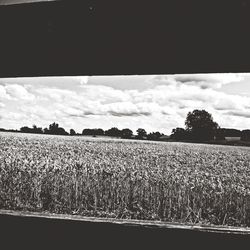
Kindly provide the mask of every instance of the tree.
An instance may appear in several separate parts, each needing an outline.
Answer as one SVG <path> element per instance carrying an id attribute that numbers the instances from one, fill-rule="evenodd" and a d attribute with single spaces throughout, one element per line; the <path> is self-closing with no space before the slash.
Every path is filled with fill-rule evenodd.
<path id="1" fill-rule="evenodd" d="M 53 123 L 49 125 L 49 129 L 45 128 L 44 131 L 45 134 L 63 135 L 68 135 L 68 131 L 67 133 L 64 128 L 58 126 L 60 125 L 58 124 L 54 122 L 55 123 Z"/>
<path id="2" fill-rule="evenodd" d="M 120 137 L 121 136 L 121 132 L 118 128 L 114 127 L 110 129 L 105 131 L 105 135 L 109 136 Z"/>
<path id="3" fill-rule="evenodd" d="M 23 133 L 29 133 L 42 134 L 43 132 L 42 128 L 40 127 L 38 127 L 35 125 L 34 124 L 32 128 L 30 128 L 26 126 L 20 128 L 20 131 Z"/>
<path id="4" fill-rule="evenodd" d="M 244 138 L 244 135 L 242 133 L 243 131 L 235 129 L 221 128 L 220 128 L 216 130 L 216 140 L 225 140 L 225 137 L 242 137 L 242 134 Z"/>
<path id="5" fill-rule="evenodd" d="M 23 133 L 31 133 L 31 128 L 30 128 L 26 126 L 22 127 L 21 126 L 20 131 Z"/>
<path id="6" fill-rule="evenodd" d="M 146 129 L 138 128 L 136 132 L 137 132 L 137 138 L 140 139 L 145 139 L 143 138 L 147 137 L 147 132 L 144 130 Z"/>
<path id="7" fill-rule="evenodd" d="M 241 133 L 241 140 L 246 141 L 250 141 L 250 130 L 243 130 Z"/>
<path id="8" fill-rule="evenodd" d="M 96 135 L 104 135 L 104 130 L 100 128 L 96 129 L 94 129 L 95 136 Z"/>
<path id="9" fill-rule="evenodd" d="M 224 129 L 217 129 L 216 132 L 215 136 L 217 141 L 225 140 L 226 134 Z"/>
<path id="10" fill-rule="evenodd" d="M 58 128 L 59 128 L 59 124 L 58 124 L 54 122 L 55 123 L 50 124 L 49 126 L 49 130 L 51 134 L 57 134 Z"/>
<path id="11" fill-rule="evenodd" d="M 131 130 L 127 128 L 126 129 L 122 129 L 121 132 L 121 137 L 126 139 L 130 139 L 133 135 L 133 134 L 132 130 Z"/>
<path id="12" fill-rule="evenodd" d="M 45 134 L 49 134 L 50 132 L 48 128 L 44 128 L 43 133 Z"/>
<path id="13" fill-rule="evenodd" d="M 74 129 L 70 129 L 70 135 L 72 136 L 76 135 L 76 133 Z"/>
<path id="14" fill-rule="evenodd" d="M 188 138 L 188 131 L 185 130 L 185 129 L 177 127 L 178 128 L 173 129 L 170 137 L 172 137 L 170 138 L 177 141 L 181 141 L 189 139 Z"/>
<path id="15" fill-rule="evenodd" d="M 147 135 L 147 139 L 150 140 L 154 140 L 155 141 L 159 140 L 160 137 L 164 135 L 164 134 L 161 133 L 157 131 L 158 132 L 152 132 Z"/>
<path id="16" fill-rule="evenodd" d="M 188 113 L 186 119 L 185 124 L 186 126 L 186 130 L 191 133 L 191 136 L 192 140 L 199 141 L 205 141 L 214 139 L 215 133 L 216 131 L 219 127 L 217 123 L 213 121 L 212 115 L 206 111 L 204 110 L 197 110 L 197 109 L 190 112 Z"/>
<path id="17" fill-rule="evenodd" d="M 35 126 L 37 125 L 33 125 L 32 132 L 38 134 L 42 134 L 43 132 L 42 128 L 40 127 Z"/>
<path id="18" fill-rule="evenodd" d="M 90 129 L 83 129 L 82 134 L 83 135 L 92 135 L 92 130 Z"/>
<path id="19" fill-rule="evenodd" d="M 85 129 L 82 131 L 82 135 L 95 135 L 93 136 L 98 135 L 104 135 L 104 130 L 100 128 L 96 129 Z"/>
<path id="20" fill-rule="evenodd" d="M 55 134 L 58 135 L 68 135 L 68 131 L 67 133 L 64 128 L 60 127 L 59 126 Z"/>

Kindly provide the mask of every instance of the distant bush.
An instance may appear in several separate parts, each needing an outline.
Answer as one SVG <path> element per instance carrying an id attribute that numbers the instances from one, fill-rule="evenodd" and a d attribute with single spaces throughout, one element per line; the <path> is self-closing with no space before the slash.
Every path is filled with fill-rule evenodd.
<path id="1" fill-rule="evenodd" d="M 85 129 L 82 131 L 82 135 L 96 135 L 94 136 L 99 135 L 104 135 L 104 130 L 99 128 L 97 129 Z"/>
<path id="2" fill-rule="evenodd" d="M 243 130 L 241 133 L 241 140 L 246 141 L 250 141 L 250 130 Z"/>

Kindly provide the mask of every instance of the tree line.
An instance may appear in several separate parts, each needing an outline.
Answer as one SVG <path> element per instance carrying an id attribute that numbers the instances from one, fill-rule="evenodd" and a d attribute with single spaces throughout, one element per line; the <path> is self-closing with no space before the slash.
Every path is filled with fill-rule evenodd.
<path id="1" fill-rule="evenodd" d="M 202 142 L 216 140 L 218 141 L 225 140 L 226 137 L 237 137 L 241 139 L 239 140 L 246 141 L 250 141 L 250 129 L 242 130 L 223 128 L 221 128 L 213 119 L 212 115 L 205 110 L 196 110 L 188 113 L 185 122 L 185 128 L 178 127 L 172 130 L 170 138 L 176 141 L 187 141 Z"/>
<path id="2" fill-rule="evenodd" d="M 136 131 L 136 135 L 134 135 L 132 130 L 128 128 L 123 129 L 121 130 L 116 127 L 112 127 L 111 129 L 105 130 L 98 128 L 100 129 L 85 129 L 82 131 L 82 135 L 86 135 L 97 136 L 97 135 L 102 136 L 106 136 L 119 137 L 127 139 L 136 138 L 134 139 L 139 139 L 158 140 L 161 136 L 165 135 L 161 133 L 157 131 L 158 132 L 152 132 L 148 134 L 145 129 L 141 128 L 138 128 Z"/>
<path id="3" fill-rule="evenodd" d="M 48 128 L 36 127 L 38 126 L 34 125 L 31 127 L 25 126 L 20 128 L 20 130 L 10 130 L 0 129 L 0 131 L 19 132 L 25 133 L 42 134 L 63 135 L 68 135 L 75 136 L 73 135 L 94 136 L 104 136 L 117 137 L 127 139 L 151 140 L 160 140 L 160 139 L 164 134 L 159 132 L 155 132 L 147 133 L 145 129 L 141 128 L 136 129 L 136 134 L 134 135 L 132 130 L 128 128 L 122 129 L 121 130 L 116 127 L 113 127 L 107 130 L 104 130 L 100 128 L 96 128 L 92 129 L 89 128 L 83 129 L 82 133 L 76 133 L 74 129 L 70 129 L 69 133 L 62 127 L 59 126 L 59 124 L 54 122 L 55 123 L 50 124 Z"/>
<path id="4" fill-rule="evenodd" d="M 205 110 L 200 110 L 196 109 L 187 114 L 185 121 L 185 128 L 178 127 L 172 130 L 172 132 L 169 138 L 166 136 L 164 139 L 176 141 L 207 142 L 213 140 L 225 140 L 226 137 L 239 137 L 243 141 L 250 141 L 250 129 L 242 130 L 221 128 L 213 119 L 212 115 Z M 159 132 L 155 132 L 147 133 L 145 129 L 141 128 L 137 128 L 135 136 L 132 130 L 128 128 L 122 129 L 121 130 L 116 127 L 113 127 L 107 130 L 104 130 L 100 128 L 96 128 L 92 129 L 88 128 L 83 129 L 81 134 L 77 133 L 72 128 L 68 133 L 64 128 L 59 126 L 59 124 L 54 122 L 47 128 L 38 127 L 34 124 L 31 128 L 27 126 L 21 127 L 20 130 L 10 130 L 0 129 L 0 131 L 20 132 L 25 133 L 45 134 L 62 135 L 69 135 L 74 136 L 74 135 L 97 136 L 106 136 L 117 137 L 127 139 L 152 140 L 157 141 L 163 138 L 164 134 Z"/>

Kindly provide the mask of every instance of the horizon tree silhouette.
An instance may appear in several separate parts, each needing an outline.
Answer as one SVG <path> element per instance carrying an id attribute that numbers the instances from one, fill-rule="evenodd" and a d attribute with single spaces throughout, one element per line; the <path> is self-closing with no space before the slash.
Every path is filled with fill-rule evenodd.
<path id="1" fill-rule="evenodd" d="M 185 121 L 186 131 L 190 132 L 191 139 L 194 141 L 204 141 L 213 140 L 216 133 L 216 130 L 220 127 L 217 123 L 213 121 L 213 119 L 212 115 L 205 110 L 200 110 L 196 109 L 191 112 L 188 113 Z"/>

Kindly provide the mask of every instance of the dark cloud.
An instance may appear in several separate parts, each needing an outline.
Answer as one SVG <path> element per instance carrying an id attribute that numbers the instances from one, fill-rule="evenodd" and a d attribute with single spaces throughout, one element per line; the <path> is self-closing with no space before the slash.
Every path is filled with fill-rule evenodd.
<path id="1" fill-rule="evenodd" d="M 214 109 L 220 111 L 224 111 L 229 109 L 226 107 L 220 107 L 214 106 Z"/>
<path id="2" fill-rule="evenodd" d="M 100 114 L 90 111 L 84 111 L 86 112 L 82 112 L 81 114 L 75 114 L 71 113 L 73 114 L 67 114 L 71 117 L 84 117 L 94 115 L 100 115 Z"/>
<path id="3" fill-rule="evenodd" d="M 250 111 L 230 111 L 225 114 L 235 116 L 239 117 L 250 118 Z"/>
<path id="4" fill-rule="evenodd" d="M 80 117 L 84 118 L 88 116 L 92 116 L 96 115 L 101 116 L 105 116 L 109 115 L 119 117 L 125 117 L 123 116 L 130 117 L 145 116 L 149 116 L 153 114 L 150 112 L 143 111 L 137 112 L 131 111 L 125 112 L 127 111 L 113 111 L 109 110 L 111 111 L 101 112 L 94 112 L 88 111 L 84 112 L 81 114 L 67 114 L 71 117 Z"/>
<path id="5" fill-rule="evenodd" d="M 163 111 L 160 112 L 164 115 L 171 115 L 169 113 L 163 110 Z"/>
<path id="6" fill-rule="evenodd" d="M 70 114 L 67 116 L 72 117 L 81 118 L 85 118 L 87 116 L 83 115 Z"/>
<path id="7" fill-rule="evenodd" d="M 188 85 L 197 86 L 202 89 L 216 89 L 221 87 L 222 85 L 227 84 L 232 82 L 236 82 L 242 80 L 243 78 L 241 75 L 237 74 L 232 74 L 228 73 L 230 74 L 206 74 L 174 75 L 160 75 L 156 76 L 151 79 L 151 82 L 157 85 Z"/>
<path id="8" fill-rule="evenodd" d="M 110 111 L 107 113 L 113 116 L 119 116 L 117 117 L 127 116 L 134 116 L 132 117 L 139 116 L 149 116 L 153 114 L 150 112 L 120 112 L 114 111 Z"/>
<path id="9" fill-rule="evenodd" d="M 96 115 L 96 113 L 91 111 L 85 111 L 84 113 L 83 111 L 83 116 L 94 115 Z"/>
<path id="10" fill-rule="evenodd" d="M 216 82 L 215 79 L 209 79 L 208 77 L 199 75 L 195 76 L 197 75 L 184 75 L 180 76 L 175 76 L 175 80 L 182 83 L 195 82 Z"/>

